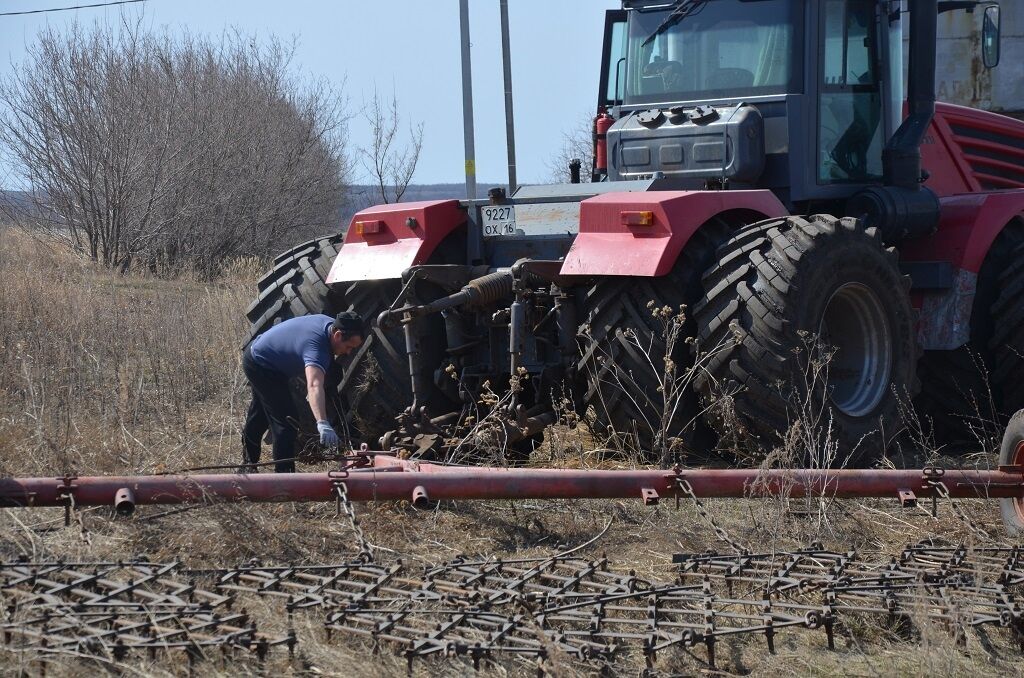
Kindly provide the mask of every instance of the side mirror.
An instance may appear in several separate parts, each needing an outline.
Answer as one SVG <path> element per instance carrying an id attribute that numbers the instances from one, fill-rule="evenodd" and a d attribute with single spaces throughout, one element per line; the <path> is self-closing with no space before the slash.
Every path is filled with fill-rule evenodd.
<path id="1" fill-rule="evenodd" d="M 983 63 L 985 67 L 990 69 L 998 65 L 1000 58 L 1000 36 L 1001 24 L 1000 7 L 996 5 L 990 5 L 985 8 L 983 22 L 981 46 Z"/>

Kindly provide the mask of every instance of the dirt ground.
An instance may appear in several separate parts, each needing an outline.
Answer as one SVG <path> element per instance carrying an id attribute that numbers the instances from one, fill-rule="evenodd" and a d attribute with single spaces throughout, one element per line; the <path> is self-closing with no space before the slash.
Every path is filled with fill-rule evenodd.
<path id="1" fill-rule="evenodd" d="M 7 475 L 146 473 L 238 461 L 241 411 L 248 401 L 238 367 L 238 353 L 246 328 L 243 315 L 258 267 L 241 267 L 213 286 L 198 280 L 157 281 L 143 276 L 116 277 L 96 270 L 17 231 L 0 229 L 0 351 L 4 366 L 0 376 L 0 473 Z M 425 512 L 397 503 L 358 504 L 356 510 L 376 560 L 434 564 L 462 555 L 484 558 L 546 556 L 581 544 L 608 530 L 579 554 L 588 558 L 606 554 L 614 569 L 657 580 L 674 578 L 673 554 L 728 550 L 690 501 L 646 507 L 639 501 L 450 502 Z M 344 562 L 358 552 L 351 526 L 325 504 L 205 505 L 169 515 L 166 507 L 142 507 L 130 518 L 115 518 L 109 508 L 83 510 L 70 527 L 63 527 L 63 509 L 0 509 L 0 559 L 99 561 L 147 557 L 152 561 L 179 561 L 191 568 L 230 566 L 258 557 L 265 564 Z M 716 673 L 747 675 L 1002 675 L 1022 673 L 1019 640 L 999 627 L 977 627 L 958 640 L 946 627 L 924 620 L 912 634 L 867 616 L 838 625 L 835 651 L 828 651 L 823 634 L 802 630 L 779 633 L 776 655 L 770 655 L 760 637 L 738 636 L 720 641 Z M 984 540 L 944 503 L 933 518 L 927 505 L 905 510 L 892 500 L 806 502 L 771 500 L 707 500 L 708 514 L 735 540 L 754 550 L 784 551 L 820 541 L 826 548 L 884 558 L 921 539 L 966 546 L 1003 543 L 997 504 L 975 500 L 958 502 L 971 522 L 992 536 Z M 322 614 L 310 613 L 295 621 L 300 641 L 294 657 L 274 649 L 262 665 L 254 659 L 202 661 L 191 671 L 207 675 L 265 674 L 390 676 L 407 674 L 406 661 L 385 644 L 376 653 L 367 643 L 338 636 L 326 641 Z M 93 675 L 99 670 L 130 675 L 183 675 L 191 672 L 181 654 L 141 654 L 109 667 L 75 657 L 47 661 L 46 675 Z M 555 431 L 534 457 L 535 464 L 608 468 L 625 464 L 593 451 L 573 432 Z M 554 675 L 638 675 L 645 669 L 642 654 L 627 651 L 608 665 L 554 656 L 546 668 Z M 701 648 L 662 653 L 648 676 L 710 673 Z M 33 653 L 0 647 L 1 675 L 42 675 L 43 667 Z M 414 675 L 476 675 L 470 661 L 457 657 L 414 664 Z M 483 675 L 536 675 L 536 662 L 505 657 L 478 670 Z M 284 628 L 280 607 L 256 598 L 246 603 L 262 629 Z M 983 450 L 973 456 L 945 462 L 977 466 L 993 464 L 992 452 Z"/>

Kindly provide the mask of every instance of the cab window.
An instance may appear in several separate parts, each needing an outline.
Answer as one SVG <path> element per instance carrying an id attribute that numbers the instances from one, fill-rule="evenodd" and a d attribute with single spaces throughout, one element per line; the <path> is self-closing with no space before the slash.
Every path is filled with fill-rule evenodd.
<path id="1" fill-rule="evenodd" d="M 822 4 L 822 40 L 821 53 L 822 75 L 820 84 L 818 152 L 818 183 L 862 182 L 878 179 L 882 174 L 881 152 L 883 147 L 882 102 L 876 66 L 878 62 L 877 53 L 875 2 L 871 0 L 824 0 Z"/>

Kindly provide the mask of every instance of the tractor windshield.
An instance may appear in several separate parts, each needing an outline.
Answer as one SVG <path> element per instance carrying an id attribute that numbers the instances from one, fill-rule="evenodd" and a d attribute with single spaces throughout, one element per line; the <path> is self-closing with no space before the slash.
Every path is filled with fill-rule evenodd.
<path id="1" fill-rule="evenodd" d="M 793 66 L 799 63 L 803 18 L 803 2 L 799 0 L 705 0 L 681 3 L 676 8 L 630 12 L 626 64 L 624 104 L 663 103 L 799 92 L 801 87 L 800 69 Z"/>

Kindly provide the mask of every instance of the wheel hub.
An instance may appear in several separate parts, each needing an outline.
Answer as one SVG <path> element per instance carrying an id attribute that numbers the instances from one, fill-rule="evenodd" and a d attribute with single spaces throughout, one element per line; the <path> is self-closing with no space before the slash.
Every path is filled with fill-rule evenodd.
<path id="1" fill-rule="evenodd" d="M 889 386 L 893 360 L 892 337 L 887 319 L 880 299 L 871 289 L 860 283 L 846 283 L 835 290 L 826 305 L 819 328 L 819 337 L 833 352 L 827 368 L 827 382 L 831 401 L 841 412 L 853 418 L 870 414 L 884 396 Z"/>

